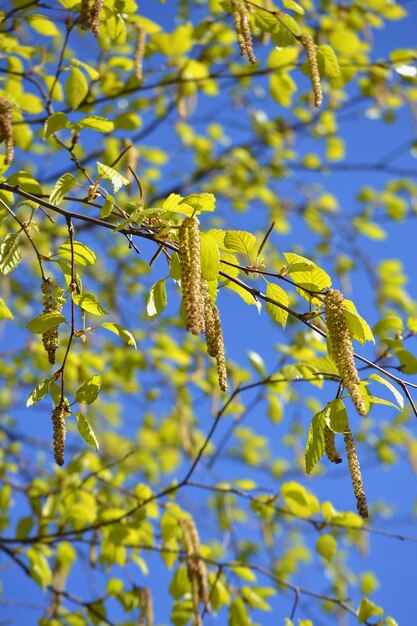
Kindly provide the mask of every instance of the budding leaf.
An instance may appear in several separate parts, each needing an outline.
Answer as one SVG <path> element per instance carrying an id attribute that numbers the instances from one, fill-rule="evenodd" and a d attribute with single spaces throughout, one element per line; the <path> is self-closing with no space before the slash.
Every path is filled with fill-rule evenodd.
<path id="1" fill-rule="evenodd" d="M 99 375 L 94 375 L 77 390 L 75 397 L 76 402 L 82 403 L 91 404 L 95 401 L 99 394 L 101 386 L 101 379 Z"/>
<path id="2" fill-rule="evenodd" d="M 99 448 L 99 444 L 93 429 L 91 425 L 86 417 L 80 413 L 77 413 L 76 416 L 78 428 L 79 432 L 85 441 L 89 444 L 94 447 L 98 450 Z"/>

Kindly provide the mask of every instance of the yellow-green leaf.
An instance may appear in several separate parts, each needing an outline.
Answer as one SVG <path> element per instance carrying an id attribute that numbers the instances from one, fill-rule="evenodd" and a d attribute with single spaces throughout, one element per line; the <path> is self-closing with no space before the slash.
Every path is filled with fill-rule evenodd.
<path id="1" fill-rule="evenodd" d="M 89 89 L 87 80 L 81 70 L 74 66 L 70 71 L 65 86 L 65 92 L 68 105 L 71 110 L 77 110 L 87 95 Z"/>
<path id="2" fill-rule="evenodd" d="M 266 293 L 267 297 L 286 307 L 289 305 L 288 295 L 281 287 L 273 283 L 268 283 Z M 269 315 L 284 328 L 285 328 L 288 316 L 288 311 L 275 304 L 266 301 L 265 308 Z"/>

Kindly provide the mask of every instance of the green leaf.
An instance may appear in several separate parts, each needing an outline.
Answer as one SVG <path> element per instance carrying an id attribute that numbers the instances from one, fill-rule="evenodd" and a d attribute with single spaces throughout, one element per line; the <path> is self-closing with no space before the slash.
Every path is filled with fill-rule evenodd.
<path id="1" fill-rule="evenodd" d="M 361 602 L 358 608 L 358 623 L 363 623 L 367 621 L 369 617 L 375 616 L 379 616 L 383 615 L 384 611 L 382 607 L 380 607 L 368 599 L 369 598 L 364 597 Z"/>
<path id="2" fill-rule="evenodd" d="M 175 626 L 186 626 L 190 621 L 193 615 L 193 606 L 191 600 L 186 600 L 174 603 L 170 617 L 171 622 Z"/>
<path id="3" fill-rule="evenodd" d="M 91 404 L 95 401 L 98 396 L 100 392 L 101 384 L 101 379 L 99 375 L 93 375 L 90 379 L 83 384 L 77 391 L 75 397 L 75 401 L 81 403 Z"/>
<path id="4" fill-rule="evenodd" d="M 330 401 L 325 409 L 325 417 L 326 423 L 330 429 L 337 433 L 343 434 L 348 430 L 349 426 L 348 418 L 346 408 L 343 401 L 340 399 L 335 399 L 337 400 Z"/>
<path id="5" fill-rule="evenodd" d="M 200 232 L 201 265 L 201 274 L 202 278 L 208 281 L 218 279 L 218 273 L 220 269 L 220 255 L 216 240 L 208 234 Z"/>
<path id="6" fill-rule="evenodd" d="M 4 275 L 11 273 L 18 265 L 22 258 L 21 251 L 19 246 L 20 240 L 20 236 L 19 232 L 14 234 L 6 234 L 0 241 L 0 272 Z"/>
<path id="7" fill-rule="evenodd" d="M 324 454 L 325 450 L 324 430 L 326 414 L 326 409 L 322 410 L 315 414 L 310 425 L 305 448 L 305 461 L 306 473 L 310 474 L 316 465 L 320 460 Z"/>
<path id="8" fill-rule="evenodd" d="M 150 319 L 154 319 L 160 315 L 163 311 L 167 305 L 166 284 L 166 279 L 161 279 L 154 284 L 151 288 L 148 295 L 146 308 L 147 314 Z"/>
<path id="9" fill-rule="evenodd" d="M 212 193 L 200 193 L 196 194 L 191 194 L 187 196 L 180 201 L 180 205 L 183 204 L 187 205 L 193 208 L 197 213 L 204 212 L 210 212 L 215 210 L 216 198 Z"/>
<path id="10" fill-rule="evenodd" d="M 70 123 L 66 114 L 62 112 L 58 112 L 50 115 L 46 121 L 44 126 L 43 135 L 44 139 L 49 138 L 53 134 L 58 131 L 70 127 Z"/>
<path id="11" fill-rule="evenodd" d="M 105 201 L 100 211 L 100 218 L 103 219 L 107 218 L 112 212 L 114 205 L 115 201 L 114 197 L 107 193 Z"/>
<path id="12" fill-rule="evenodd" d="M 417 373 L 417 358 L 411 353 L 405 349 L 401 348 L 396 350 L 396 355 L 402 367 L 402 372 L 406 374 L 413 374 Z"/>
<path id="13" fill-rule="evenodd" d="M 246 586 L 242 586 L 241 591 L 242 597 L 248 606 L 252 609 L 256 609 L 266 611 L 270 611 L 271 607 L 256 591 L 253 587 Z"/>
<path id="14" fill-rule="evenodd" d="M 101 179 L 106 179 L 110 180 L 115 192 L 119 191 L 123 185 L 128 185 L 130 181 L 110 166 L 101 163 L 97 161 L 97 167 L 100 180 Z"/>
<path id="15" fill-rule="evenodd" d="M 119 324 L 109 322 L 105 322 L 100 326 L 119 336 L 127 345 L 132 346 L 136 349 L 137 347 L 135 339 L 132 333 Z"/>
<path id="16" fill-rule="evenodd" d="M 250 259 L 252 254 L 256 251 L 257 246 L 255 237 L 251 232 L 230 230 L 226 232 L 224 239 L 224 244 L 227 249 L 233 252 L 238 252 L 246 254 Z"/>
<path id="17" fill-rule="evenodd" d="M 18 185 L 22 190 L 32 194 L 43 194 L 42 189 L 38 181 L 34 179 L 32 175 L 24 170 L 20 170 L 8 177 L 7 181 L 11 186 Z"/>
<path id="18" fill-rule="evenodd" d="M 369 379 L 375 380 L 389 389 L 393 395 L 397 403 L 398 407 L 402 410 L 404 409 L 404 398 L 394 385 L 390 382 L 378 374 L 374 373 L 369 376 Z"/>
<path id="19" fill-rule="evenodd" d="M 229 615 L 228 626 L 251 626 L 252 622 L 249 615 L 245 604 L 243 600 L 240 596 L 235 596 L 230 606 L 229 611 Z"/>
<path id="20" fill-rule="evenodd" d="M 48 392 L 50 383 L 50 379 L 42 379 L 36 386 L 32 391 L 29 396 L 26 402 L 26 406 L 29 407 L 35 404 L 40 401 L 44 397 L 45 397 Z"/>
<path id="21" fill-rule="evenodd" d="M 81 128 L 89 129 L 97 132 L 106 133 L 110 132 L 114 130 L 114 124 L 111 120 L 98 116 L 87 116 L 80 120 L 77 124 L 81 126 Z"/>
<path id="22" fill-rule="evenodd" d="M 356 339 L 363 344 L 367 341 L 375 342 L 373 334 L 371 329 L 367 322 L 359 315 L 353 302 L 349 300 L 345 299 L 343 304 L 346 322 L 348 326 L 350 336 L 352 340 Z"/>
<path id="23" fill-rule="evenodd" d="M 298 3 L 293 0 L 283 0 L 283 6 L 288 9 L 292 10 L 300 15 L 304 15 L 304 9 Z"/>
<path id="24" fill-rule="evenodd" d="M 75 177 L 70 173 L 66 173 L 60 177 L 54 186 L 49 198 L 49 202 L 54 205 L 59 206 L 62 200 L 67 193 L 72 188 L 77 185 L 77 181 Z"/>
<path id="25" fill-rule="evenodd" d="M 26 20 L 30 26 L 33 30 L 41 35 L 48 37 L 57 37 L 61 34 L 54 22 L 41 15 L 35 14 L 26 16 Z"/>
<path id="26" fill-rule="evenodd" d="M 315 514 L 320 510 L 319 502 L 316 497 L 312 494 L 302 485 L 294 481 L 282 483 L 281 490 L 281 494 L 286 507 L 295 515 L 301 518 L 305 518 Z"/>
<path id="27" fill-rule="evenodd" d="M 96 297 L 92 294 L 73 294 L 73 300 L 75 304 L 84 310 L 94 315 L 102 315 L 108 313 L 101 305 Z"/>
<path id="28" fill-rule="evenodd" d="M 34 581 L 44 589 L 52 583 L 52 573 L 47 560 L 43 553 L 36 548 L 29 548 L 26 553 L 29 561 L 30 574 Z"/>
<path id="29" fill-rule="evenodd" d="M 12 313 L 2 298 L 0 298 L 0 320 L 2 320 L 13 319 L 14 317 Z"/>
<path id="30" fill-rule="evenodd" d="M 327 45 L 320 45 L 317 49 L 317 59 L 319 71 L 321 77 L 325 77 L 334 78 L 340 76 L 340 70 L 337 58 L 335 53 L 331 46 Z"/>
<path id="31" fill-rule="evenodd" d="M 92 67 L 86 63 L 78 59 L 72 57 L 71 62 L 71 63 L 73 67 L 78 67 L 83 68 L 92 80 L 97 80 L 101 77 L 100 76 L 99 72 Z"/>
<path id="32" fill-rule="evenodd" d="M 257 580 L 254 572 L 249 566 L 237 565 L 232 565 L 231 567 L 231 571 L 237 576 L 243 580 L 247 581 L 248 582 L 254 582 Z"/>
<path id="33" fill-rule="evenodd" d="M 274 321 L 278 322 L 283 328 L 285 328 L 288 316 L 288 311 L 276 305 L 269 302 L 265 302 L 265 308 L 268 313 Z M 289 301 L 287 293 L 279 286 L 273 283 L 268 283 L 266 292 L 266 296 L 276 301 L 286 307 L 289 305 Z"/>
<path id="34" fill-rule="evenodd" d="M 317 540 L 316 545 L 316 549 L 317 553 L 329 562 L 333 559 L 337 552 L 337 541 L 332 535 L 328 534 L 321 534 Z"/>
<path id="35" fill-rule="evenodd" d="M 72 110 L 77 110 L 88 94 L 89 88 L 87 80 L 82 72 L 77 67 L 73 67 L 70 71 L 65 86 L 65 91 L 68 107 Z"/>
<path id="36" fill-rule="evenodd" d="M 61 314 L 54 312 L 50 312 L 46 313 L 43 313 L 33 319 L 27 324 L 27 328 L 31 331 L 37 334 L 43 334 L 49 330 L 50 330 L 65 322 L 65 317 Z"/>
<path id="37" fill-rule="evenodd" d="M 282 106 L 287 107 L 291 107 L 292 97 L 297 90 L 297 86 L 295 82 L 288 72 L 283 70 L 274 73 L 270 76 L 269 83 L 269 91 L 271 96 L 276 102 Z M 292 37 L 292 43 L 294 40 Z"/>
<path id="38" fill-rule="evenodd" d="M 94 264 L 96 260 L 96 256 L 94 252 L 84 244 L 77 241 L 73 241 L 74 264 L 84 267 Z M 59 256 L 69 261 L 73 260 L 72 259 L 72 254 L 71 243 L 72 242 L 68 241 L 61 245 L 57 252 Z"/>
<path id="39" fill-rule="evenodd" d="M 190 581 L 188 577 L 187 569 L 184 565 L 180 565 L 174 573 L 169 586 L 169 592 L 172 597 L 176 600 L 178 600 L 191 591 Z"/>
<path id="40" fill-rule="evenodd" d="M 80 413 L 77 413 L 76 416 L 78 428 L 79 432 L 85 441 L 90 445 L 94 447 L 98 450 L 99 448 L 99 444 L 93 429 L 90 424 L 88 420 L 85 416 Z"/>
<path id="41" fill-rule="evenodd" d="M 113 232 L 120 232 L 124 230 L 133 224 L 141 224 L 142 221 L 145 215 L 145 210 L 144 212 L 142 205 L 134 209 L 128 218 L 124 220 L 115 228 Z"/>

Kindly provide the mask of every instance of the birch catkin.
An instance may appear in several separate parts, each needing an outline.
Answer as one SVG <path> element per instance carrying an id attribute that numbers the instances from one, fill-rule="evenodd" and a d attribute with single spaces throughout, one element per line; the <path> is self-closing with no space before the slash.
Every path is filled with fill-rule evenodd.
<path id="1" fill-rule="evenodd" d="M 5 141 L 6 149 L 5 162 L 4 160 L 5 165 L 9 165 L 12 163 L 14 156 L 14 141 L 12 123 L 12 104 L 5 98 L 0 97 L 0 142 Z"/>
<path id="2" fill-rule="evenodd" d="M 323 98 L 320 76 L 317 59 L 316 47 L 313 38 L 307 33 L 302 33 L 298 38 L 304 47 L 309 65 L 314 96 L 314 104 L 317 108 L 321 106 Z"/>
<path id="3" fill-rule="evenodd" d="M 362 477 L 354 440 L 349 428 L 345 433 L 344 436 L 348 460 L 348 464 L 350 472 L 356 500 L 357 504 L 357 509 L 361 517 L 365 519 L 368 518 L 368 511 L 366 497 L 363 485 Z"/>
<path id="4" fill-rule="evenodd" d="M 325 451 L 326 455 L 331 462 L 337 464 L 341 463 L 342 459 L 336 449 L 335 444 L 335 433 L 326 424 L 324 427 L 324 433 Z"/>
<path id="5" fill-rule="evenodd" d="M 90 16 L 91 20 L 91 30 L 97 39 L 100 34 L 101 14 L 103 6 L 103 0 L 94 0 L 91 10 Z"/>
<path id="6" fill-rule="evenodd" d="M 59 288 L 56 280 L 51 278 L 46 278 L 42 283 L 41 289 L 42 291 L 43 313 L 53 312 L 60 313 L 63 305 L 63 290 Z M 58 328 L 55 327 L 42 334 L 42 339 L 45 350 L 48 355 L 48 359 L 51 364 L 55 364 L 55 356 L 58 345 Z"/>
<path id="7" fill-rule="evenodd" d="M 201 546 L 197 528 L 192 518 L 187 518 L 180 521 L 183 534 L 183 544 L 186 555 L 187 570 L 192 589 L 192 594 L 194 618 L 194 624 L 199 626 L 201 623 L 201 617 L 199 611 L 199 602 L 203 603 L 207 612 L 211 612 L 211 608 L 209 595 L 207 569 L 205 563 L 201 557 Z"/>
<path id="8" fill-rule="evenodd" d="M 64 464 L 64 454 L 66 435 L 66 427 L 65 423 L 66 417 L 66 412 L 63 403 L 60 403 L 53 411 L 52 415 L 53 431 L 53 435 L 54 457 L 57 464 L 61 466 Z"/>
<path id="9" fill-rule="evenodd" d="M 329 289 L 325 295 L 324 306 L 327 326 L 332 352 L 332 356 L 338 368 L 341 380 L 349 393 L 357 411 L 361 415 L 366 415 L 366 407 L 360 393 L 359 386 L 360 380 L 354 360 L 353 349 L 345 316 L 343 306 L 344 299 L 343 295 L 340 291 L 333 289 Z"/>
<path id="10" fill-rule="evenodd" d="M 201 285 L 201 273 L 200 242 L 199 231 L 197 222 L 192 218 L 186 218 L 181 225 L 179 232 L 179 248 L 178 252 L 179 256 L 181 271 L 181 287 L 184 307 L 186 318 L 186 327 L 192 334 L 197 335 L 201 333 L 204 328 L 204 320 L 202 308 Z"/>
<path id="11" fill-rule="evenodd" d="M 139 81 L 143 79 L 143 59 L 145 51 L 146 45 L 146 30 L 139 24 L 135 24 L 136 34 L 136 42 L 134 54 L 134 74 L 135 78 Z"/>

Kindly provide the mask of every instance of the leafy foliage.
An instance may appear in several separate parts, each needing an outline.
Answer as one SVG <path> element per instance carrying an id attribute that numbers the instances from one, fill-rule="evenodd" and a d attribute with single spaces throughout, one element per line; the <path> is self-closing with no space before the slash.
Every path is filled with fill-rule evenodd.
<path id="1" fill-rule="evenodd" d="M 415 395 L 417 311 L 413 282 L 407 283 L 407 241 L 395 237 L 416 217 L 415 140 L 410 136 L 380 152 L 410 122 L 417 98 L 416 51 L 405 43 L 392 50 L 391 21 L 403 20 L 405 40 L 414 10 L 395 1 L 339 3 L 284 0 L 280 3 L 235 1 L 137 3 L 133 0 L 60 0 L 56 3 L 5 2 L 0 10 L 0 314 L 1 438 L 0 551 L 6 576 L 1 598 L 6 621 L 54 626 L 121 625 L 167 623 L 198 626 L 207 620 L 228 626 L 358 623 L 392 626 L 415 612 L 404 588 L 386 595 L 394 554 L 378 578 L 371 568 L 381 566 L 365 542 L 378 532 L 383 542 L 411 538 L 393 529 L 397 512 L 413 521 L 416 513 L 407 488 L 386 497 L 382 470 L 395 470 L 398 484 L 416 472 Z M 365 410 L 356 416 L 330 345 L 324 303 L 330 288 L 342 291 L 345 338 L 355 364 L 355 392 Z M 329 465 L 329 440 L 337 447 L 354 435 L 369 503 L 370 522 L 356 515 L 345 454 Z M 183 246 L 184 223 L 194 226 Z M 49 362 L 42 345 L 48 345 L 56 362 Z M 372 132 L 382 139 L 373 152 Z"/>

